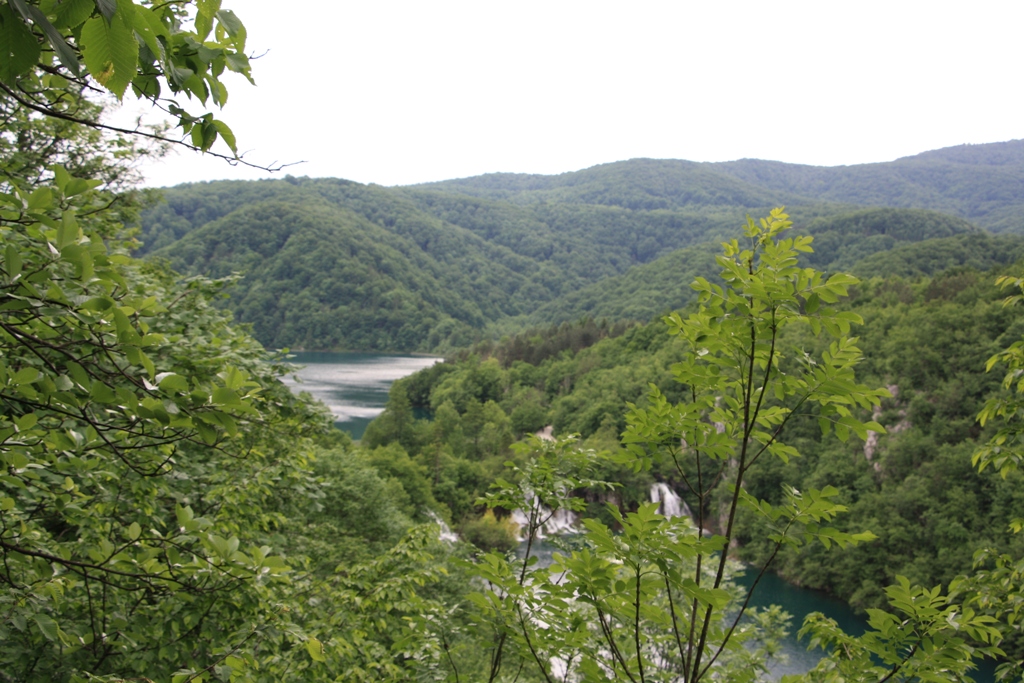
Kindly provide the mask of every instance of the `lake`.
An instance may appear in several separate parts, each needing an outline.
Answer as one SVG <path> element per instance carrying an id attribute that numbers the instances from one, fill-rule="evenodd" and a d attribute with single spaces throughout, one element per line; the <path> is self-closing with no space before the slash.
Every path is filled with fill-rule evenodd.
<path id="1" fill-rule="evenodd" d="M 289 362 L 302 366 L 295 374 L 284 377 L 284 382 L 295 392 L 306 391 L 326 405 L 335 417 L 338 428 L 350 432 L 354 439 L 361 438 L 367 425 L 383 411 L 391 384 L 396 380 L 405 377 L 443 360 L 435 357 L 349 352 L 295 352 Z"/>
<path id="2" fill-rule="evenodd" d="M 803 673 L 814 667 L 823 655 L 821 649 L 807 650 L 807 640 L 800 641 L 796 635 L 801 627 L 804 619 L 810 613 L 819 612 L 835 620 L 844 631 L 851 635 L 862 635 L 867 629 L 865 616 L 856 614 L 846 603 L 823 592 L 799 587 L 789 583 L 772 573 L 766 573 L 755 590 L 749 606 L 761 608 L 777 605 L 791 615 L 789 634 L 780 645 L 786 659 L 773 663 L 772 674 L 777 679 L 783 675 Z M 736 579 L 736 583 L 748 588 L 757 576 L 757 568 L 749 567 L 743 576 Z"/>

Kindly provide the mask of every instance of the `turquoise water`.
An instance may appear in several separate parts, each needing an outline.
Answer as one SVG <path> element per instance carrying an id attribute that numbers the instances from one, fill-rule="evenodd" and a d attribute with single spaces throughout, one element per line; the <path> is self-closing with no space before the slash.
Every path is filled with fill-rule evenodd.
<path id="1" fill-rule="evenodd" d="M 306 391 L 327 405 L 336 419 L 336 426 L 350 433 L 355 440 L 361 438 L 369 422 L 383 411 L 391 384 L 396 380 L 412 374 L 441 360 L 431 357 L 349 352 L 296 352 L 290 362 L 302 367 L 296 373 L 285 378 L 285 383 L 295 392 Z"/>
<path id="2" fill-rule="evenodd" d="M 823 592 L 794 586 L 772 573 L 766 573 L 759 582 L 749 606 L 763 608 L 776 604 L 791 615 L 790 632 L 781 645 L 786 658 L 772 665 L 772 673 L 777 679 L 786 674 L 803 673 L 814 667 L 823 655 L 820 649 L 807 651 L 807 641 L 799 641 L 796 636 L 806 616 L 814 612 L 820 612 L 836 621 L 841 628 L 850 635 L 862 635 L 867 629 L 867 623 L 864 617 L 855 613 L 846 603 Z M 750 587 L 757 575 L 757 569 L 750 567 L 743 576 L 736 579 L 736 583 L 745 587 Z"/>
<path id="3" fill-rule="evenodd" d="M 757 586 L 750 602 L 751 606 L 760 607 L 778 605 L 792 616 L 790 633 L 782 644 L 786 660 L 777 662 L 772 667 L 772 674 L 777 679 L 786 674 L 794 674 L 806 672 L 817 664 L 823 654 L 820 649 L 807 651 L 807 640 L 799 641 L 796 636 L 806 616 L 813 612 L 821 612 L 827 617 L 834 619 L 845 632 L 855 636 L 863 634 L 868 628 L 866 618 L 854 612 L 846 603 L 823 592 L 794 586 L 772 573 L 766 573 Z M 995 663 L 986 660 L 973 672 L 972 679 L 978 683 L 990 683 L 994 681 Z M 744 576 L 738 578 L 737 583 L 743 586 L 750 586 L 756 577 L 757 569 L 749 568 Z"/>

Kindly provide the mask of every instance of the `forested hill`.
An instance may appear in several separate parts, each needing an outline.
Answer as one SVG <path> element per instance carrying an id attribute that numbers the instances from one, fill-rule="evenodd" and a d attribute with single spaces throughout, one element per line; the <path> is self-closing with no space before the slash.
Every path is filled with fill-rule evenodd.
<path id="1" fill-rule="evenodd" d="M 832 202 L 872 206 L 926 208 L 957 215 L 994 232 L 1024 232 L 1024 139 L 1006 142 L 944 148 L 889 162 L 835 167 L 821 167 L 752 159 L 715 163 L 700 163 L 678 160 L 633 159 L 552 176 L 516 174 L 492 174 L 416 186 L 524 203 L 547 202 L 598 204 L 646 209 L 716 206 Z"/>
<path id="2" fill-rule="evenodd" d="M 861 608 L 885 606 L 884 588 L 900 574 L 929 587 L 947 583 L 958 574 L 971 571 L 974 550 L 989 545 L 1020 552 L 1024 538 L 1004 534 L 1004 519 L 1024 515 L 1020 472 L 1005 478 L 972 469 L 971 452 L 991 435 L 975 419 L 987 400 L 1000 394 L 1001 372 L 985 373 L 985 361 L 999 349 L 1020 339 L 1024 329 L 1019 307 L 1006 306 L 995 280 L 1006 268 L 976 270 L 970 262 L 908 279 L 902 273 L 868 276 L 838 305 L 864 319 L 854 329 L 866 357 L 857 367 L 857 378 L 870 386 L 888 386 L 891 394 L 873 414 L 889 432 L 870 441 L 823 439 L 816 413 L 803 414 L 785 429 L 802 457 L 765 459 L 743 483 L 750 493 L 780 505 L 785 482 L 802 491 L 833 484 L 847 510 L 838 523 L 848 532 L 870 529 L 879 539 L 843 552 L 826 552 L 822 546 L 786 547 L 777 558 L 777 569 L 799 584 L 827 590 Z M 502 442 L 551 424 L 556 436 L 579 432 L 588 447 L 621 453 L 627 402 L 646 408 L 652 383 L 672 402 L 690 401 L 689 389 L 673 379 L 672 367 L 683 357 L 686 343 L 660 320 L 624 329 L 599 328 L 591 322 L 526 331 L 495 344 L 483 343 L 461 357 L 425 370 L 395 385 L 389 410 L 369 427 L 363 442 L 375 446 L 399 441 L 425 472 L 409 491 L 426 489 L 458 519 L 470 514 L 471 500 L 485 492 L 498 469 L 490 464 L 505 459 Z M 699 502 L 669 461 L 643 472 L 620 466 L 609 476 L 619 483 L 618 501 L 628 509 L 646 501 L 652 482 L 671 481 L 695 512 Z M 764 541 L 774 527 L 751 512 L 740 516 L 741 554 L 750 561 L 763 562 L 771 545 Z M 964 234 L 923 242 L 907 243 L 875 255 L 893 265 L 899 251 L 954 253 L 935 244 L 968 245 Z M 814 357 L 828 341 L 790 327 L 801 348 Z M 1007 236 L 981 236 L 984 253 L 1002 253 Z M 433 408 L 437 417 L 434 423 L 413 420 L 409 405 Z M 610 518 L 600 496 L 589 494 L 587 515 Z M 405 412 L 394 410 L 400 393 Z M 1015 238 L 1017 257 L 1021 255 L 1022 240 Z M 707 504 L 713 510 L 722 498 Z"/>
<path id="3" fill-rule="evenodd" d="M 218 276 L 242 273 L 226 303 L 265 345 L 299 348 L 433 351 L 460 346 L 483 336 L 589 316 L 642 320 L 687 303 L 692 276 L 713 274 L 712 254 L 721 240 L 737 236 L 747 215 L 760 216 L 773 206 L 785 204 L 799 231 L 816 235 L 812 266 L 830 270 L 849 269 L 867 257 L 909 273 L 925 274 L 959 262 L 987 268 L 1016 257 L 1019 241 L 1011 235 L 995 242 L 964 215 L 1010 233 L 1024 233 L 1024 226 L 995 220 L 1024 208 L 1024 188 L 1013 178 L 1024 177 L 1024 142 L 940 150 L 886 164 L 828 169 L 747 160 L 720 164 L 648 160 L 620 162 L 557 176 L 495 174 L 426 185 L 389 188 L 336 179 L 287 178 L 279 180 L 198 183 L 165 190 L 165 200 L 147 212 L 140 223 L 141 253 L 167 258 L 180 272 Z M 945 240 L 926 250 L 903 249 L 921 240 Z M 902 261 L 888 261 L 879 255 L 899 247 Z M 899 208 L 863 208 L 862 203 L 906 205 Z M 936 206 L 944 213 L 906 206 Z"/>
<path id="4" fill-rule="evenodd" d="M 870 205 L 928 208 L 964 217 L 993 232 L 1023 232 L 1024 226 L 1024 139 L 1007 142 L 951 147 L 899 159 L 893 162 L 835 167 L 816 167 L 755 160 L 743 160 L 714 165 L 725 173 L 765 189 L 814 197 L 823 200 Z"/>
<path id="5" fill-rule="evenodd" d="M 810 198 L 795 192 L 763 187 L 715 169 L 713 165 L 682 160 L 636 159 L 600 165 L 579 171 L 549 176 L 498 173 L 421 185 L 412 188 L 453 192 L 520 203 L 588 204 L 614 206 L 637 210 L 674 209 L 693 207 L 724 207 L 808 203 Z"/>
<path id="6" fill-rule="evenodd" d="M 815 236 L 814 251 L 804 257 L 806 263 L 827 272 L 849 271 L 864 277 L 897 274 L 906 277 L 931 275 L 956 266 L 967 266 L 983 270 L 1012 263 L 1024 256 L 1024 235 L 993 235 L 974 229 L 967 221 L 930 211 L 882 208 L 861 210 L 810 222 L 797 231 Z M 549 321 L 572 321 L 584 317 L 645 321 L 669 311 L 685 307 L 696 295 L 690 284 L 698 275 L 707 277 L 716 272 L 715 255 L 721 251 L 718 244 L 706 243 L 677 250 L 618 276 L 605 279 L 547 303 L 529 316 L 527 323 L 540 324 Z"/>
<path id="7" fill-rule="evenodd" d="M 761 213 L 758 207 L 727 206 L 712 210 L 634 210 L 611 206 L 562 204 L 520 205 L 488 199 L 359 184 L 343 180 L 290 178 L 276 181 L 200 183 L 166 190 L 165 200 L 144 215 L 140 227 L 141 253 L 168 259 L 179 272 L 221 277 L 240 272 L 241 278 L 229 291 L 229 304 L 239 321 L 251 324 L 257 339 L 272 347 L 424 351 L 456 347 L 469 343 L 499 321 L 523 319 L 545 304 L 681 248 L 732 236 L 748 211 Z M 794 213 L 808 222 L 843 211 L 838 205 L 795 206 Z"/>

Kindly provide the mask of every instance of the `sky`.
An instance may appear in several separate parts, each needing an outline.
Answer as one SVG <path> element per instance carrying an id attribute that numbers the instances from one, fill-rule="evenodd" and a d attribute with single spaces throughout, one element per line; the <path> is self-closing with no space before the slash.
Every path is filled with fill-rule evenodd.
<path id="1" fill-rule="evenodd" d="M 827 166 L 880 162 L 948 146 L 1024 138 L 1024 61 L 1019 50 L 1024 2 L 794 2 L 664 1 L 600 2 L 501 0 L 395 2 L 386 0 L 222 0 L 246 23 L 256 88 L 237 76 L 227 81 L 231 98 L 219 116 L 231 126 L 247 161 L 260 165 L 301 162 L 273 175 L 184 150 L 142 167 L 148 186 L 167 186 L 201 180 L 294 176 L 339 177 L 366 183 L 401 185 L 497 172 L 555 174 L 637 157 L 719 161 L 754 158 Z M 111 120 L 124 123 L 138 112 L 128 103 Z"/>

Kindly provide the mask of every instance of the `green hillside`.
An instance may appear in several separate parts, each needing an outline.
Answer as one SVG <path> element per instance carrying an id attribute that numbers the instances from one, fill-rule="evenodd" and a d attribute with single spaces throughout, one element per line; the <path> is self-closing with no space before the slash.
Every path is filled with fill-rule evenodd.
<path id="1" fill-rule="evenodd" d="M 468 343 L 472 331 L 501 317 L 523 313 L 531 304 L 551 298 L 535 268 L 525 276 L 503 264 L 518 264 L 513 254 L 493 254 L 501 249 L 483 243 L 472 235 L 428 225 L 418 226 L 425 237 L 436 241 L 430 254 L 408 236 L 388 231 L 353 212 L 313 200 L 301 203 L 276 200 L 257 203 L 237 210 L 194 231 L 154 254 L 168 259 L 180 271 L 222 277 L 237 272 L 245 274 L 230 291 L 230 305 L 239 321 L 251 324 L 255 335 L 267 346 L 280 347 L 425 350 L 448 344 Z"/>
<path id="2" fill-rule="evenodd" d="M 819 200 L 881 206 L 927 208 L 960 216 L 994 232 L 1024 232 L 1024 139 L 1007 142 L 960 146 L 931 151 L 891 162 L 837 167 L 818 167 L 748 159 L 712 165 L 715 169 L 763 189 L 812 197 Z"/>
<path id="3" fill-rule="evenodd" d="M 633 266 L 649 262 L 676 249 L 725 236 L 744 218 L 745 210 L 737 206 L 705 211 L 671 209 L 633 210 L 617 206 L 581 204 L 543 203 L 523 205 L 432 190 L 428 191 L 408 191 L 408 196 L 424 211 L 451 224 L 466 228 L 489 242 L 503 245 L 523 256 L 554 264 L 566 279 L 588 282 L 623 273 Z"/>
<path id="4" fill-rule="evenodd" d="M 555 176 L 494 174 L 415 186 L 389 188 L 334 179 L 286 178 L 282 180 L 201 183 L 168 189 L 164 201 L 144 214 L 140 223 L 141 252 L 161 255 L 187 273 L 221 276 L 243 274 L 226 303 L 265 345 L 322 349 L 435 350 L 467 343 L 484 335 L 512 333 L 524 325 L 543 325 L 586 317 L 644 320 L 686 304 L 693 294 L 688 285 L 693 276 L 713 274 L 716 243 L 733 234 L 747 215 L 762 215 L 769 207 L 785 203 L 799 230 L 816 236 L 815 250 L 807 264 L 826 270 L 860 269 L 866 273 L 930 274 L 954 265 L 988 268 L 1014 260 L 1021 252 L 1015 237 L 994 240 L 975 226 L 1012 234 L 1024 197 L 1024 143 L 1013 142 L 939 150 L 885 164 L 824 168 L 748 160 L 716 164 L 644 159 L 613 163 Z"/>
<path id="5" fill-rule="evenodd" d="M 908 278 L 932 275 L 958 267 L 964 267 L 979 271 L 1013 265 L 1024 259 L 1024 236 L 1014 235 L 990 235 L 983 233 L 970 233 L 945 238 L 927 239 L 922 241 L 897 245 L 889 251 L 875 253 L 852 265 L 850 271 L 862 278 L 898 276 Z"/>
<path id="6" fill-rule="evenodd" d="M 651 210 L 696 207 L 765 207 L 770 205 L 807 203 L 808 198 L 798 193 L 765 188 L 701 163 L 679 160 L 636 159 L 599 165 L 579 171 L 549 176 L 510 174 L 493 174 L 426 184 L 413 187 L 510 201 L 516 203 L 549 203 L 617 206 L 633 210 Z"/>
<path id="7" fill-rule="evenodd" d="M 1020 339 L 1023 322 L 1018 308 L 1004 306 L 994 279 L 999 272 L 957 267 L 927 276 L 904 278 L 898 274 L 864 280 L 840 306 L 865 320 L 853 329 L 865 354 L 856 377 L 871 386 L 889 386 L 892 394 L 873 415 L 890 432 L 866 445 L 862 439 L 840 441 L 823 437 L 813 411 L 786 427 L 786 436 L 802 454 L 787 461 L 775 457 L 745 483 L 751 493 L 779 505 L 784 481 L 803 491 L 832 483 L 849 510 L 840 524 L 847 531 L 871 529 L 878 540 L 837 554 L 818 547 L 784 549 L 779 558 L 781 572 L 800 584 L 827 590 L 863 608 L 885 605 L 884 589 L 899 573 L 931 587 L 972 569 L 972 552 L 987 545 L 1020 552 L 1022 539 L 1005 537 L 1003 519 L 1024 514 L 1018 472 L 1006 479 L 972 469 L 970 452 L 989 435 L 975 420 L 986 400 L 1000 394 L 1000 374 L 984 372 L 986 359 L 1009 342 Z M 472 352 L 398 382 L 393 392 L 412 405 L 433 408 L 441 423 L 409 422 L 400 430 L 394 412 L 387 412 L 368 428 L 364 442 L 373 446 L 393 443 L 401 432 L 402 447 L 427 469 L 435 466 L 433 495 L 451 510 L 455 518 L 474 514 L 466 488 L 482 496 L 513 437 L 551 423 L 557 436 L 579 431 L 590 447 L 618 451 L 628 402 L 646 407 L 651 383 L 672 401 L 689 401 L 688 390 L 672 380 L 672 366 L 682 357 L 684 344 L 660 320 L 622 330 L 598 327 L 593 321 L 532 330 L 495 344 L 480 344 Z M 646 501 L 652 481 L 669 480 L 696 510 L 696 502 L 670 467 L 641 472 L 609 466 L 605 475 L 622 484 L 615 498 L 626 510 Z M 741 552 L 746 559 L 763 563 L 768 542 L 766 526 L 749 514 L 741 518 Z M 1006 238 L 971 234 L 905 245 L 884 255 L 947 243 L 971 244 L 969 236 L 988 246 L 1007 246 Z M 822 352 L 823 337 L 801 327 L 788 338 L 812 355 Z M 607 516 L 602 499 L 588 492 L 588 515 Z M 1024 241 L 1016 237 L 1012 247 L 1020 253 Z"/>
<path id="8" fill-rule="evenodd" d="M 700 163 L 678 160 L 633 159 L 552 176 L 517 174 L 493 174 L 427 184 L 418 187 L 523 203 L 548 202 L 594 204 L 647 209 L 729 206 L 759 207 L 817 202 L 929 209 L 957 215 L 993 232 L 1024 232 L 1024 139 L 1006 142 L 945 148 L 889 162 L 835 167 L 822 167 L 752 159 L 713 163 Z"/>
<path id="9" fill-rule="evenodd" d="M 522 205 L 437 192 L 389 188 L 334 180 L 287 179 L 279 181 L 201 183 L 167 190 L 164 202 L 147 212 L 140 224 L 141 252 L 168 259 L 180 272 L 218 277 L 241 273 L 227 303 L 239 321 L 251 324 L 255 336 L 268 346 L 323 349 L 436 350 L 468 343 L 490 326 L 531 316 L 548 323 L 535 312 L 546 304 L 682 248 L 721 238 L 743 220 L 744 209 L 733 207 L 705 213 L 689 210 L 631 210 L 612 206 L 553 204 Z M 808 206 L 796 211 L 811 218 L 837 210 L 829 206 Z"/>
<path id="10" fill-rule="evenodd" d="M 412 239 L 424 252 L 445 258 L 463 233 L 450 227 L 466 229 L 478 237 L 472 244 L 505 247 L 486 250 L 486 258 L 500 262 L 539 281 L 557 295 L 648 262 L 677 248 L 727 236 L 747 213 L 770 206 L 740 204 L 711 208 L 637 210 L 598 204 L 553 203 L 519 204 L 437 191 L 374 186 L 333 179 L 289 178 L 277 181 L 224 181 L 181 186 L 164 191 L 164 201 L 145 214 L 139 228 L 143 254 L 166 247 L 190 232 L 239 209 L 274 199 L 285 203 L 329 205 L 356 214 L 390 232 Z M 798 220 L 806 221 L 842 210 L 836 205 L 814 204 L 790 208 Z"/>
<path id="11" fill-rule="evenodd" d="M 899 209 L 867 209 L 814 220 L 795 230 L 815 236 L 814 252 L 805 256 L 807 264 L 829 272 L 852 269 L 856 273 L 887 275 L 893 273 L 912 275 L 931 274 L 955 265 L 989 268 L 1012 262 L 1024 252 L 1024 237 L 1012 236 L 993 237 L 978 230 L 964 220 L 928 211 Z M 589 316 L 599 319 L 647 321 L 660 314 L 683 307 L 693 299 L 694 291 L 689 285 L 696 276 L 711 277 L 719 270 L 713 257 L 721 250 L 716 243 L 704 243 L 672 252 L 650 263 L 636 267 L 622 275 L 605 279 L 543 305 L 526 320 L 528 324 L 569 321 Z"/>

